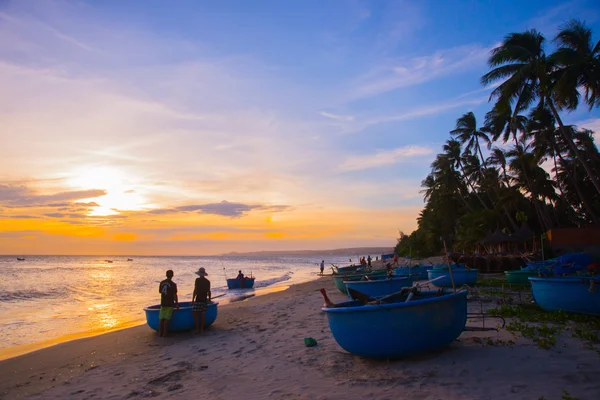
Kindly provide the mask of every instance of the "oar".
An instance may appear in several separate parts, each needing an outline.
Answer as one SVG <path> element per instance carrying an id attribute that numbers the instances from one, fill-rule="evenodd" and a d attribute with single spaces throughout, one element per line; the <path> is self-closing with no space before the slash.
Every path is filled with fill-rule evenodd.
<path id="1" fill-rule="evenodd" d="M 212 297 L 211 296 L 211 300 L 214 299 L 225 296 L 226 295 L 225 293 L 223 294 Z"/>

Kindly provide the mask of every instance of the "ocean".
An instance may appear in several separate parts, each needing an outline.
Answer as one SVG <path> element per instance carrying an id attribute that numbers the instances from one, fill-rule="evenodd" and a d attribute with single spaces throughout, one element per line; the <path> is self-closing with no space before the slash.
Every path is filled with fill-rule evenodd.
<path id="1" fill-rule="evenodd" d="M 0 355 L 21 348 L 36 349 L 36 344 L 53 343 L 145 323 L 143 307 L 160 303 L 159 282 L 164 279 L 166 270 L 172 269 L 178 288 L 179 301 L 190 301 L 197 269 L 203 266 L 209 275 L 213 297 L 222 294 L 227 294 L 217 300 L 221 305 L 245 294 L 260 294 L 282 289 L 291 284 L 308 281 L 316 278 L 319 271 L 319 264 L 323 258 L 326 263 L 326 273 L 330 272 L 331 264 L 342 266 L 348 264 L 348 256 L 321 256 L 177 257 L 133 257 L 132 262 L 121 256 L 25 256 L 25 261 L 18 261 L 16 256 L 0 256 L 0 270 L 4 276 L 0 283 L 0 334 L 3 339 L 0 343 Z M 238 269 L 256 278 L 254 289 L 228 290 L 225 279 L 236 277 Z"/>

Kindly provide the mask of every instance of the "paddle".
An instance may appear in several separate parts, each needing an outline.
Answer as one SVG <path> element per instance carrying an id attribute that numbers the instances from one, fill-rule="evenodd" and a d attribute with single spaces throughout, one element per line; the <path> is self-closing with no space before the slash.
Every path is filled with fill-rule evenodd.
<path id="1" fill-rule="evenodd" d="M 225 296 L 227 294 L 223 294 L 219 295 L 216 296 L 212 297 L 211 296 L 211 301 L 214 299 Z"/>

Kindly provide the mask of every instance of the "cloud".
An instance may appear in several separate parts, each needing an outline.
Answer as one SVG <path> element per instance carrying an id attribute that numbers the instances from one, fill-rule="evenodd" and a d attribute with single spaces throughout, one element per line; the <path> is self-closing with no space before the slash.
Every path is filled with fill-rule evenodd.
<path id="1" fill-rule="evenodd" d="M 429 55 L 403 59 L 390 60 L 374 68 L 369 72 L 356 80 L 348 96 L 349 101 L 377 95 L 404 87 L 416 85 L 458 72 L 463 72 L 485 64 L 490 51 L 494 47 L 485 47 L 478 45 L 469 45 L 440 50 Z"/>
<path id="2" fill-rule="evenodd" d="M 415 157 L 426 156 L 434 153 L 431 148 L 422 146 L 404 146 L 402 147 L 390 150 L 379 150 L 374 154 L 360 155 L 356 155 L 348 159 L 341 164 L 339 169 L 343 171 L 348 171 L 361 170 L 396 164 Z"/>
<path id="3" fill-rule="evenodd" d="M 446 111 L 461 107 L 477 106 L 488 102 L 488 96 L 468 99 L 463 99 L 464 95 L 439 103 L 417 107 L 412 109 L 392 114 L 385 115 L 365 116 L 358 117 L 353 121 L 339 121 L 337 124 L 342 133 L 355 133 L 363 131 L 367 127 L 380 124 L 414 119 L 436 115 Z"/>
<path id="4" fill-rule="evenodd" d="M 348 115 L 338 115 L 330 113 L 324 112 L 323 111 L 319 113 L 319 114 L 327 118 L 332 119 L 338 121 L 349 122 L 354 120 L 354 116 Z"/>
<path id="5" fill-rule="evenodd" d="M 281 205 L 271 205 L 249 204 L 230 202 L 225 200 L 218 203 L 198 204 L 200 205 L 193 204 L 175 207 L 176 208 L 156 209 L 148 211 L 149 214 L 154 214 L 159 215 L 170 214 L 180 212 L 196 212 L 204 214 L 208 214 L 231 217 L 240 217 L 252 210 L 259 210 L 273 212 L 280 212 L 291 209 L 291 206 Z"/>
<path id="6" fill-rule="evenodd" d="M 594 132 L 594 136 L 596 143 L 600 144 L 600 118 L 590 118 L 592 119 L 588 119 L 576 122 L 575 123 L 576 126 L 581 129 L 586 129 L 590 130 Z"/>
<path id="7" fill-rule="evenodd" d="M 19 186 L 15 187 L 8 185 L 0 185 L 0 204 L 13 207 L 26 206 L 39 206 L 43 205 L 64 207 L 69 205 L 69 203 L 51 203 L 57 201 L 61 202 L 68 201 L 73 201 L 99 197 L 108 194 L 105 190 L 92 189 L 88 190 L 82 190 L 68 191 L 47 195 L 42 195 L 36 194 L 24 186 Z"/>

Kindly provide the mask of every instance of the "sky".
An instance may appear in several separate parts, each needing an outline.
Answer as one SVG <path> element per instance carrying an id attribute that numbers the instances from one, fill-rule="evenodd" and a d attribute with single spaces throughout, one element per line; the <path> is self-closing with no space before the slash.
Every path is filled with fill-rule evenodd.
<path id="1" fill-rule="evenodd" d="M 430 172 L 430 165 L 461 115 L 472 110 L 482 123 L 491 89 L 480 85 L 489 53 L 506 34 L 535 28 L 551 39 L 559 27 L 570 18 L 584 19 L 593 30 L 595 40 L 600 40 L 600 9 L 595 1 L 390 1 L 157 1 L 20 1 L 0 0 L 0 254 L 209 255 L 232 251 L 287 250 L 395 245 L 399 230 L 411 233 L 423 204 L 420 182 Z M 564 115 L 565 122 L 600 131 L 600 111 L 583 108 Z"/>

